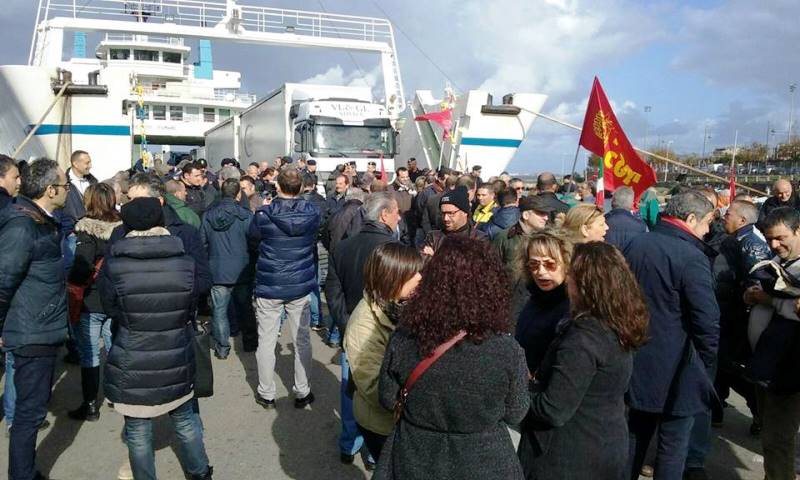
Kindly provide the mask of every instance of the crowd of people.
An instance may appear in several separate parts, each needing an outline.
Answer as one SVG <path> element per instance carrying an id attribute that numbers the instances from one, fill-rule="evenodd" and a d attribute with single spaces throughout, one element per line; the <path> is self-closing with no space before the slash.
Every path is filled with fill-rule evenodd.
<path id="1" fill-rule="evenodd" d="M 638 479 L 640 474 L 666 480 L 707 478 L 705 463 L 732 389 L 744 398 L 752 416 L 751 434 L 761 436 L 766 480 L 794 480 L 796 438 L 800 424 L 800 382 L 793 368 L 800 359 L 800 202 L 789 181 L 781 180 L 761 208 L 745 193 L 732 198 L 709 187 L 675 189 L 661 207 L 653 190 L 637 199 L 631 187 L 617 188 L 606 211 L 596 206 L 594 186 L 541 172 L 532 188 L 506 174 L 483 181 L 478 165 L 466 172 L 420 169 L 412 157 L 389 178 L 371 162 L 363 173 L 350 161 L 320 179 L 314 162 L 283 157 L 243 166 L 228 158 L 212 173 L 204 159 L 134 168 L 101 182 L 91 175 L 91 153 L 75 151 L 66 171 L 49 158 L 22 163 L 0 155 L 0 344 L 5 355 L 4 414 L 9 434 L 9 479 L 46 479 L 36 468 L 36 439 L 45 422 L 57 357 L 66 345 L 66 361 L 80 363 L 82 399 L 68 415 L 75 421 L 97 421 L 101 414 L 100 391 L 124 420 L 123 436 L 130 455 L 118 473 L 120 479 L 156 479 L 152 420 L 170 415 L 186 476 L 196 480 L 213 478 L 200 413 L 196 342 L 207 318 L 213 353 L 222 362 L 230 356 L 232 338 L 240 336 L 244 353 L 254 352 L 259 378 L 253 401 L 265 409 L 276 409 L 276 344 L 285 324 L 294 350 L 293 401 L 298 410 L 314 404 L 311 331 L 341 353 L 339 460 L 348 465 L 362 449 L 374 479 L 480 478 L 485 479 Z M 516 450 L 508 428 L 522 434 Z"/>

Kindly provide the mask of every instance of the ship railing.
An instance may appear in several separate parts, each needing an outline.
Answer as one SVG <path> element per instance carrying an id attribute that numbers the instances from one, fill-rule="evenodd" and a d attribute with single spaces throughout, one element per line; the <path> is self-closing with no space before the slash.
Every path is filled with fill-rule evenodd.
<path id="1" fill-rule="evenodd" d="M 165 37 L 149 35 L 106 33 L 103 39 L 108 42 L 142 42 L 178 46 L 184 46 L 184 39 L 177 37 Z"/>
<path id="2" fill-rule="evenodd" d="M 386 42 L 393 46 L 393 34 L 390 21 L 378 18 L 355 16 L 237 4 L 235 11 L 229 13 L 225 0 L 94 0 L 89 2 L 72 0 L 47 0 L 41 2 L 36 22 L 58 17 L 66 17 L 86 19 L 126 20 L 153 23 L 172 23 L 189 26 L 212 27 L 232 18 L 246 30 L 259 32 L 290 33 L 300 36 L 305 36 Z"/>
<path id="3" fill-rule="evenodd" d="M 175 98 L 199 100 L 210 100 L 247 105 L 248 106 L 252 104 L 257 100 L 257 96 L 253 94 L 224 92 L 210 92 L 190 87 L 172 87 L 156 88 L 147 86 L 143 86 L 141 91 L 143 96 L 148 97 L 154 97 Z M 132 91 L 133 95 L 137 93 L 135 87 Z"/>

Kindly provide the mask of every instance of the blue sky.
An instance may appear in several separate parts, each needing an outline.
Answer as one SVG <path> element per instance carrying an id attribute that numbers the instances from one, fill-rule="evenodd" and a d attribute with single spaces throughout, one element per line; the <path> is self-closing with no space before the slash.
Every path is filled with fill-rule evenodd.
<path id="1" fill-rule="evenodd" d="M 545 112 L 580 125 L 593 76 L 598 75 L 632 143 L 641 146 L 647 129 L 649 146 L 656 148 L 659 137 L 678 153 L 701 152 L 705 128 L 709 130 L 708 150 L 732 144 L 737 129 L 741 144 L 765 140 L 768 120 L 779 133 L 770 141 L 785 140 L 789 116 L 789 84 L 800 79 L 800 31 L 795 24 L 800 15 L 800 3 L 796 0 L 637 1 L 625 0 L 250 0 L 242 3 L 380 17 L 386 12 L 395 25 L 398 53 L 407 97 L 416 89 L 429 89 L 439 94 L 448 81 L 401 31 L 411 37 L 460 89 L 487 89 L 497 98 L 511 91 L 549 94 Z M 215 67 L 241 71 L 245 90 L 262 95 L 282 82 L 312 79 L 342 83 L 361 82 L 358 66 L 366 75 L 365 83 L 374 83 L 378 57 L 311 50 L 305 51 L 235 45 L 214 45 Z M 577 133 L 539 119 L 509 169 L 518 172 L 558 171 L 574 157 Z M 0 21 L 5 40 L 0 46 L 0 64 L 25 63 L 36 9 L 32 0 L 4 0 Z M 644 114 L 644 105 L 652 106 L 650 114 Z"/>

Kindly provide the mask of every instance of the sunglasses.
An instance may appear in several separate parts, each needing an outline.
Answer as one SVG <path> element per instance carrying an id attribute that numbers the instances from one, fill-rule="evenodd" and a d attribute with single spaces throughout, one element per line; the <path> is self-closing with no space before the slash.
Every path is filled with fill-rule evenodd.
<path id="1" fill-rule="evenodd" d="M 542 261 L 533 259 L 530 259 L 528 263 L 529 269 L 533 272 L 538 272 L 541 267 L 544 267 L 546 271 L 550 272 L 554 272 L 558 270 L 559 264 L 554 260 L 546 260 Z"/>

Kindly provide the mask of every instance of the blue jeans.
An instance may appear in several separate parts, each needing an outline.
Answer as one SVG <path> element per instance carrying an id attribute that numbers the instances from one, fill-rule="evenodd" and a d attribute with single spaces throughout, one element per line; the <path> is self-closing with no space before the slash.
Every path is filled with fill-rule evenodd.
<path id="1" fill-rule="evenodd" d="M 100 340 L 102 336 L 104 347 L 107 353 L 110 349 L 112 344 L 111 331 L 111 321 L 109 317 L 101 313 L 93 313 L 83 312 L 79 322 L 75 329 L 76 337 L 80 351 L 81 367 L 86 368 L 99 367 L 100 363 Z"/>
<path id="2" fill-rule="evenodd" d="M 349 377 L 349 364 L 345 352 L 340 352 L 340 359 L 342 374 L 340 393 L 340 398 L 341 402 L 340 413 L 342 424 L 342 430 L 339 439 L 339 446 L 341 454 L 354 455 L 363 447 L 364 440 L 359 431 L 353 412 L 353 399 L 347 395 L 347 388 Z"/>
<path id="3" fill-rule="evenodd" d="M 204 447 L 202 426 L 199 416 L 195 411 L 193 405 L 197 400 L 191 399 L 169 413 L 173 423 L 179 444 L 179 455 L 185 468 L 190 475 L 202 476 L 208 471 L 209 463 Z M 137 418 L 125 416 L 124 432 L 125 440 L 128 447 L 129 459 L 134 477 L 138 480 L 156 480 L 155 463 L 153 443 L 152 418 Z"/>
<path id="4" fill-rule="evenodd" d="M 310 326 L 318 326 L 324 324 L 321 306 L 321 300 L 319 284 L 316 283 L 310 294 Z"/>
<path id="5" fill-rule="evenodd" d="M 9 453 L 9 480 L 28 480 L 33 479 L 36 471 L 35 467 L 36 445 L 38 430 L 47 414 L 47 406 L 51 393 L 51 388 L 55 365 L 56 356 L 34 357 L 26 357 L 15 354 L 14 359 L 15 372 L 14 382 L 17 395 L 15 408 L 14 421 L 10 430 Z"/>
<path id="6" fill-rule="evenodd" d="M 654 468 L 654 478 L 661 480 L 682 480 L 694 417 L 678 417 L 657 413 L 651 413 L 630 409 L 628 421 L 629 435 L 629 471 L 631 480 L 638 480 L 640 471 L 643 465 L 650 440 L 658 428 L 657 450 Z"/>
<path id="7" fill-rule="evenodd" d="M 685 469 L 696 468 L 704 468 L 706 458 L 711 448 L 711 410 L 695 414 L 694 421 L 689 440 Z"/>
<path id="8" fill-rule="evenodd" d="M 229 303 L 233 300 L 235 310 L 242 321 L 238 322 L 238 326 L 246 322 L 245 316 L 249 307 L 251 291 L 248 285 L 242 284 L 240 285 L 214 285 L 211 290 L 212 306 L 212 320 L 211 325 L 212 329 L 211 333 L 214 340 L 214 348 L 218 355 L 227 356 L 230 350 L 230 340 L 231 324 L 237 322 L 232 322 L 228 315 L 228 309 Z"/>
<path id="9" fill-rule="evenodd" d="M 14 384 L 14 357 L 12 351 L 7 351 L 5 354 L 5 378 L 3 404 L 4 415 L 7 429 L 9 429 L 13 423 L 14 417 L 16 397 L 16 390 Z"/>

